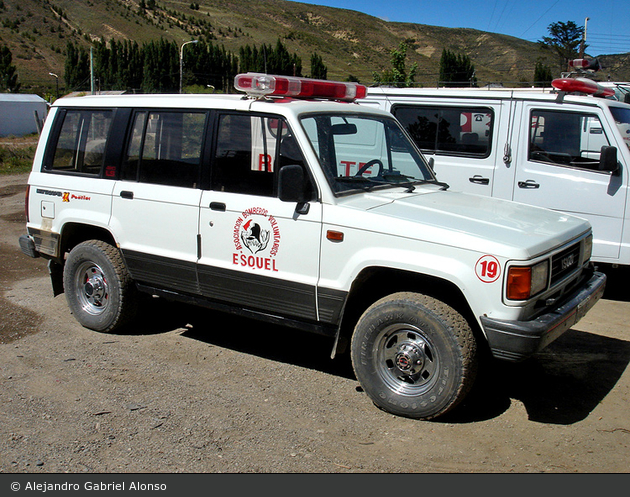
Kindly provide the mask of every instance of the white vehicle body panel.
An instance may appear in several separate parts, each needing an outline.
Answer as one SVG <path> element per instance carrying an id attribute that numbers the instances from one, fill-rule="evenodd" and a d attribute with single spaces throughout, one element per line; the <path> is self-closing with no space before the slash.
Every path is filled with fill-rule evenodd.
<path id="1" fill-rule="evenodd" d="M 630 214 L 628 193 L 630 173 L 630 151 L 624 131 L 628 125 L 616 122 L 609 109 L 612 105 L 630 111 L 630 106 L 614 101 L 592 97 L 566 95 L 560 103 L 556 94 L 534 90 L 428 89 L 408 89 L 370 88 L 365 104 L 396 113 L 397 107 L 416 106 L 446 109 L 487 109 L 492 112 L 494 122 L 487 156 L 468 156 L 454 152 L 433 153 L 425 150 L 425 156 L 434 158 L 434 169 L 439 180 L 448 183 L 452 189 L 548 208 L 587 219 L 593 225 L 594 241 L 593 260 L 597 262 L 630 265 Z M 592 116 L 582 128 L 582 158 L 597 158 L 602 145 L 616 146 L 620 171 L 615 173 L 565 166 L 543 160 L 532 160 L 528 149 L 532 130 L 531 116 L 543 112 L 559 112 L 576 115 Z M 552 126 L 548 125 L 539 133 L 549 133 Z"/>

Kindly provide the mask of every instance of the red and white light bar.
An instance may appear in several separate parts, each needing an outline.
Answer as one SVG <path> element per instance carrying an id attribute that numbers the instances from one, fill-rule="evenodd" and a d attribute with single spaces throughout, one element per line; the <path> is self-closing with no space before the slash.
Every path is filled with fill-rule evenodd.
<path id="1" fill-rule="evenodd" d="M 601 70 L 601 66 L 598 59 L 587 59 L 581 58 L 583 59 L 573 59 L 568 62 L 569 66 L 578 69 L 597 71 Z"/>
<path id="2" fill-rule="evenodd" d="M 237 90 L 245 92 L 250 95 L 259 97 L 266 96 L 276 96 L 300 98 L 316 98 L 352 101 L 358 98 L 364 98 L 367 94 L 367 87 L 356 83 L 348 82 L 341 82 L 284 76 L 279 76 L 256 73 L 237 74 L 234 81 L 234 86 Z"/>
<path id="3" fill-rule="evenodd" d="M 552 80 L 552 86 L 558 90 L 570 93 L 573 92 L 589 94 L 599 97 L 605 97 L 614 96 L 614 90 L 611 88 L 606 88 L 599 85 L 595 82 L 586 78 L 561 78 Z"/>

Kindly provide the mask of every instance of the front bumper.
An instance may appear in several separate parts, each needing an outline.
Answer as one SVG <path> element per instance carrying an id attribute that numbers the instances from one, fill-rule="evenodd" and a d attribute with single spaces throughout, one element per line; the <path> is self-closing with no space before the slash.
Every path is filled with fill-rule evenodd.
<path id="1" fill-rule="evenodd" d="M 561 305 L 530 321 L 510 321 L 493 319 L 482 315 L 481 320 L 489 344 L 494 357 L 510 361 L 519 361 L 527 358 L 541 350 L 568 330 L 580 320 L 597 302 L 603 295 L 607 278 L 603 273 L 595 272 L 585 285 Z"/>

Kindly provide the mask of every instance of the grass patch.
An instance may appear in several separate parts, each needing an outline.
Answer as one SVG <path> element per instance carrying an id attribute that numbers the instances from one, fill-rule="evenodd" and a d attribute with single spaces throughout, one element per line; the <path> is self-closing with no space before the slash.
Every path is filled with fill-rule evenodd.
<path id="1" fill-rule="evenodd" d="M 37 135 L 30 135 L 25 137 L 10 137 L 0 139 L 0 175 L 26 173 L 31 171 L 37 144 Z"/>

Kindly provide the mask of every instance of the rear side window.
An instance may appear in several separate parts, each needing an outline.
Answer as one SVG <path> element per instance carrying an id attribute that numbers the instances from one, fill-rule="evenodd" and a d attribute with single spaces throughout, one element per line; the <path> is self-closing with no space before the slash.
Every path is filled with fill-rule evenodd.
<path id="1" fill-rule="evenodd" d="M 134 116 L 120 179 L 147 183 L 194 188 L 198 185 L 207 116 L 206 112 L 152 111 L 137 111 Z"/>
<path id="2" fill-rule="evenodd" d="M 484 158 L 490 155 L 491 149 L 494 114 L 491 108 L 485 107 L 451 107 L 398 105 L 391 110 L 394 116 L 401 122 L 417 145 L 425 153 L 456 155 Z"/>
<path id="3" fill-rule="evenodd" d="M 109 110 L 102 110 L 68 110 L 62 113 L 62 122 L 51 159 L 46 162 L 44 170 L 50 171 L 83 174 L 98 176 L 103 165 L 107 140 L 111 127 L 113 112 Z"/>

